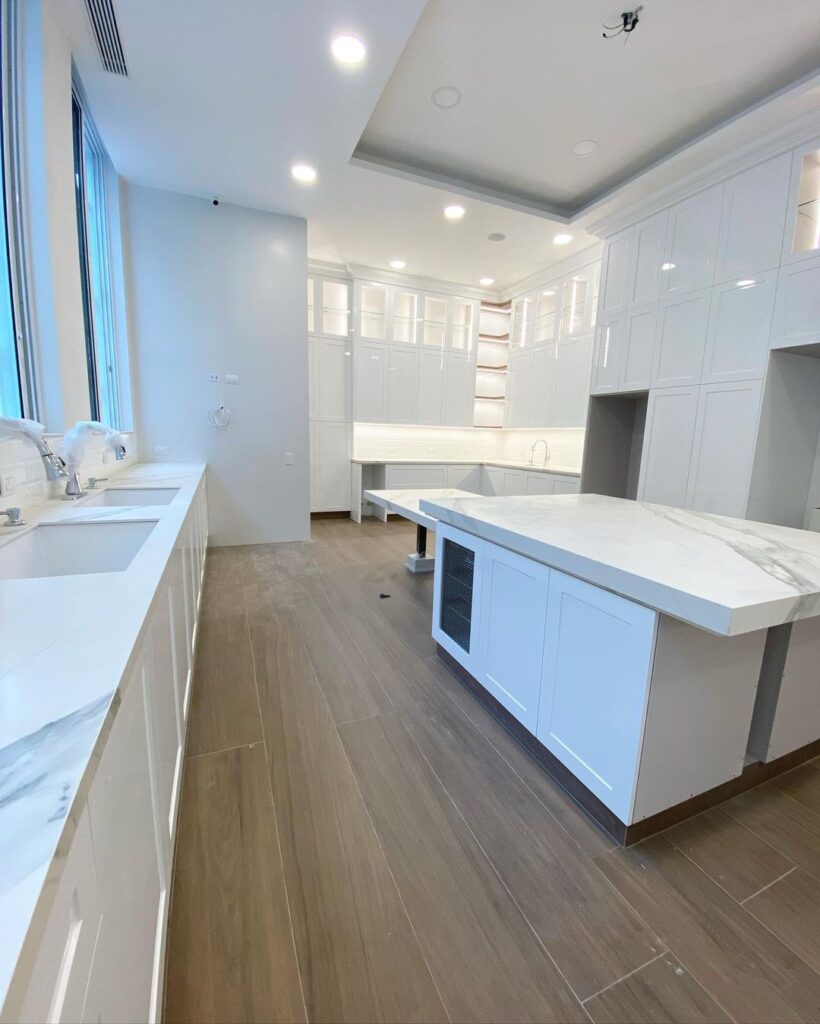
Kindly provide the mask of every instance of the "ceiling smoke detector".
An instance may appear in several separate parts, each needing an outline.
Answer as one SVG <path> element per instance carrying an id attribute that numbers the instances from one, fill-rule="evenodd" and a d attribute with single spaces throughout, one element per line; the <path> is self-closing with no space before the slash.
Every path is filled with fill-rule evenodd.
<path id="1" fill-rule="evenodd" d="M 506 235 L 500 232 L 494 232 L 487 236 L 489 241 L 496 242 L 500 242 L 506 240 Z"/>
<path id="2" fill-rule="evenodd" d="M 595 140 L 589 139 L 585 139 L 579 141 L 572 146 L 572 153 L 577 156 L 585 157 L 593 153 L 598 148 L 598 144 Z"/>

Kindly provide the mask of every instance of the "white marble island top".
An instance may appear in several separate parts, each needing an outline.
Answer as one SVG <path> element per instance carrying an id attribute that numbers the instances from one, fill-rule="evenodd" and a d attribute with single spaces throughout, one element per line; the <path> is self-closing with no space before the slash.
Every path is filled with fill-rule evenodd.
<path id="1" fill-rule="evenodd" d="M 40 523 L 154 521 L 155 526 L 125 571 L 0 580 L 0 922 L 0 1007 L 33 917 L 47 912 L 41 895 L 58 874 L 77 822 L 76 808 L 84 798 L 119 703 L 118 692 L 156 591 L 205 470 L 205 465 L 139 465 L 112 476 L 109 487 L 178 487 L 178 492 L 167 506 L 89 507 L 93 495 L 72 505 L 53 499 L 23 510 L 30 526 L 18 530 L 0 529 L 0 550 Z"/>
<path id="2" fill-rule="evenodd" d="M 590 494 L 557 496 L 489 497 L 430 500 L 422 498 L 420 508 L 438 520 L 709 631 L 729 636 L 820 615 L 820 533 Z"/>

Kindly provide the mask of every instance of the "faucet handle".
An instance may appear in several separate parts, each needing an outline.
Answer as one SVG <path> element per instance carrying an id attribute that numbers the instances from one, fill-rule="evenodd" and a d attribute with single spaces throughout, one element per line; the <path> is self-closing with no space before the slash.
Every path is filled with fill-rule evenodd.
<path id="1" fill-rule="evenodd" d="M 89 476 L 88 481 L 87 487 L 89 490 L 96 489 L 98 483 L 107 481 L 110 478 L 101 478 L 93 476 Z"/>
<path id="2" fill-rule="evenodd" d="M 11 507 L 5 510 L 0 510 L 0 515 L 4 515 L 8 517 L 4 526 L 9 527 L 17 527 L 26 525 L 26 521 L 22 515 L 22 509 L 19 507 Z"/>

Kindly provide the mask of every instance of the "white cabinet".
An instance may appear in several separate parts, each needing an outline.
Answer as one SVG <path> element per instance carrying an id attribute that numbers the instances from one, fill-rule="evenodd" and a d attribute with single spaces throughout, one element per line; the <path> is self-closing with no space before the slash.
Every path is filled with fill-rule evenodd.
<path id="1" fill-rule="evenodd" d="M 362 422 L 383 422 L 387 420 L 387 350 L 385 344 L 365 341 L 359 341 L 356 346 L 355 401 L 355 418 Z"/>
<path id="2" fill-rule="evenodd" d="M 350 333 L 350 286 L 347 281 L 328 278 L 310 276 L 308 280 L 308 334 L 347 339 Z"/>
<path id="3" fill-rule="evenodd" d="M 778 282 L 771 347 L 777 349 L 820 343 L 820 256 L 784 266 L 780 271 Z"/>
<path id="4" fill-rule="evenodd" d="M 100 911 L 88 814 L 86 809 L 80 816 L 61 874 L 30 974 L 29 982 L 16 1019 L 23 1022 L 73 1022 L 82 1020 L 87 985 L 100 922 Z"/>
<path id="5" fill-rule="evenodd" d="M 506 496 L 519 496 L 526 493 L 525 478 L 525 472 L 513 469 L 503 469 L 503 474 L 501 495 Z"/>
<path id="6" fill-rule="evenodd" d="M 445 352 L 444 394 L 442 420 L 444 425 L 453 426 L 472 426 L 473 417 L 474 379 L 475 374 L 474 363 L 468 354 L 457 351 Z"/>
<path id="7" fill-rule="evenodd" d="M 554 495 L 554 479 L 551 474 L 534 472 L 527 472 L 525 483 L 525 495 Z"/>
<path id="8" fill-rule="evenodd" d="M 388 381 L 387 420 L 392 423 L 404 423 L 408 424 L 417 422 L 417 396 L 418 350 L 414 348 L 394 345 L 388 348 Z"/>
<path id="9" fill-rule="evenodd" d="M 622 312 L 616 315 L 600 320 L 596 330 L 596 339 L 594 351 L 591 390 L 592 394 L 605 394 L 619 391 L 621 386 L 625 341 L 626 313 Z"/>
<path id="10" fill-rule="evenodd" d="M 589 394 L 593 343 L 593 335 L 588 333 L 571 338 L 559 340 L 556 350 L 556 356 L 554 372 L 554 385 L 551 403 L 552 408 L 549 425 L 557 427 L 585 427 Z M 534 376 L 533 391 L 536 385 Z"/>
<path id="11" fill-rule="evenodd" d="M 601 274 L 601 298 L 599 319 L 611 320 L 612 316 L 623 311 L 626 307 L 629 299 L 629 286 L 632 262 L 632 229 L 628 229 L 615 235 L 607 241 L 604 251 Z"/>
<path id="12" fill-rule="evenodd" d="M 623 821 L 629 821 L 635 788 L 654 646 L 656 612 L 562 573 L 554 570 L 550 572 L 542 682 L 536 734 L 538 739 Z"/>
<path id="13" fill-rule="evenodd" d="M 313 355 L 313 375 L 311 379 L 311 418 L 346 422 L 352 419 L 351 398 L 351 377 L 352 347 L 350 341 L 318 338 L 310 340 L 310 348 Z"/>
<path id="14" fill-rule="evenodd" d="M 735 281 L 715 287 L 712 291 L 707 336 L 706 352 L 703 369 L 703 381 L 709 383 L 754 378 L 763 379 L 769 348 L 769 341 L 775 297 L 776 276 L 770 275 L 753 279 L 742 279 L 740 284 Z"/>
<path id="15" fill-rule="evenodd" d="M 350 480 L 351 432 L 350 423 L 317 422 L 310 425 L 311 460 L 311 511 L 345 511 L 351 508 Z"/>
<path id="16" fill-rule="evenodd" d="M 634 259 L 629 300 L 634 306 L 656 301 L 659 297 L 664 273 L 663 269 L 669 211 L 665 210 L 635 225 L 633 239 Z"/>
<path id="17" fill-rule="evenodd" d="M 442 422 L 444 403 L 444 350 L 439 348 L 422 348 L 419 353 L 418 390 L 418 423 L 434 425 Z"/>
<path id="18" fill-rule="evenodd" d="M 696 422 L 699 387 L 654 390 L 650 392 L 647 411 L 646 426 L 638 490 L 639 500 L 680 507 L 686 506 L 688 473 Z"/>
<path id="19" fill-rule="evenodd" d="M 482 493 L 487 496 L 499 496 L 503 495 L 504 485 L 504 474 L 503 470 L 497 467 L 484 466 L 482 469 Z"/>
<path id="20" fill-rule="evenodd" d="M 652 387 L 665 388 L 699 383 L 705 350 L 710 298 L 710 291 L 705 289 L 698 292 L 672 297 L 663 302 L 659 310 Z"/>
<path id="21" fill-rule="evenodd" d="M 718 185 L 697 194 L 671 208 L 669 212 L 669 227 L 666 258 L 664 262 L 667 268 L 663 273 L 663 289 L 668 294 L 689 291 L 710 286 L 714 278 L 718 239 L 723 199 L 723 185 Z"/>
<path id="22" fill-rule="evenodd" d="M 787 209 L 791 168 L 791 155 L 785 154 L 764 162 L 732 178 L 726 183 L 716 276 L 717 281 L 739 280 L 759 274 L 778 266 L 782 248 Z"/>
<path id="23" fill-rule="evenodd" d="M 555 388 L 556 362 L 555 356 L 556 345 L 554 342 L 544 347 L 538 348 L 520 358 L 519 379 L 516 386 L 516 401 L 521 393 L 520 405 L 524 411 L 522 426 L 543 427 L 553 425 L 553 405 Z M 529 378 L 529 389 L 521 378 L 521 374 L 527 374 Z M 524 396 L 525 389 L 527 393 L 525 403 Z"/>
<path id="24" fill-rule="evenodd" d="M 559 476 L 557 475 L 553 477 L 553 489 L 552 493 L 556 495 L 565 494 L 578 494 L 580 491 L 580 477 Z"/>
<path id="25" fill-rule="evenodd" d="M 121 685 L 122 699 L 95 776 L 88 799 L 92 839 L 101 910 L 101 923 L 85 1002 L 84 1020 L 109 1022 L 152 1021 L 157 1019 L 162 966 L 157 957 L 167 886 L 166 868 L 159 860 L 155 821 L 156 793 L 152 791 L 152 777 L 155 771 L 155 753 L 149 742 L 146 692 L 150 686 L 151 654 L 150 637 L 142 645 L 127 679 Z"/>
<path id="26" fill-rule="evenodd" d="M 632 309 L 627 313 L 623 331 L 623 355 L 619 390 L 627 392 L 648 389 L 650 385 L 654 358 L 657 317 L 657 305 L 653 305 Z"/>
<path id="27" fill-rule="evenodd" d="M 452 465 L 447 467 L 446 474 L 446 487 L 459 489 L 478 494 L 482 493 L 482 481 L 481 466 L 475 465 Z"/>
<path id="28" fill-rule="evenodd" d="M 479 680 L 499 702 L 533 733 L 536 728 L 540 688 L 547 599 L 547 567 L 495 545 L 487 545 L 485 549 L 479 636 Z"/>
<path id="29" fill-rule="evenodd" d="M 532 378 L 532 354 L 530 350 L 513 354 L 511 361 L 508 397 L 507 404 L 507 418 L 506 427 L 523 427 L 528 425 L 530 402 L 530 389 Z"/>
<path id="30" fill-rule="evenodd" d="M 385 475 L 385 486 L 389 489 L 442 488 L 449 486 L 447 482 L 447 467 L 443 465 L 387 465 Z"/>
<path id="31" fill-rule="evenodd" d="M 745 517 L 753 461 L 761 397 L 762 382 L 758 380 L 741 381 L 704 385 L 699 390 L 696 428 L 689 474 L 686 507 L 700 511 L 741 518 Z"/>

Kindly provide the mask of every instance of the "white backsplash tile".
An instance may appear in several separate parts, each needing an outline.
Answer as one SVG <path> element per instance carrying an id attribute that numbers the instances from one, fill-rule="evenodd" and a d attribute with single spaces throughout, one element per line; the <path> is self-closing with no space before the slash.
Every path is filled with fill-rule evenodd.
<path id="1" fill-rule="evenodd" d="M 59 494 L 65 488 L 65 481 L 48 482 L 44 462 L 35 446 L 27 440 L 19 438 L 0 438 L 0 477 L 12 476 L 14 481 L 13 492 L 0 496 L 0 507 L 18 506 L 25 507 Z M 110 449 L 102 435 L 93 435 L 89 438 L 81 471 L 81 481 L 84 485 L 89 476 L 107 477 L 132 465 L 138 460 L 136 434 L 126 434 L 126 458 L 117 463 L 111 454 L 108 464 L 103 460 Z M 58 450 L 62 434 L 47 434 L 47 438 L 54 452 Z"/>
<path id="2" fill-rule="evenodd" d="M 506 429 L 458 428 L 365 423 L 353 423 L 353 458 L 388 462 L 392 460 L 435 459 L 443 462 L 472 461 L 505 461 L 528 462 L 532 443 L 539 438 L 545 439 L 550 447 L 550 463 L 565 468 L 580 468 L 585 432 L 584 428 L 526 429 Z"/>

